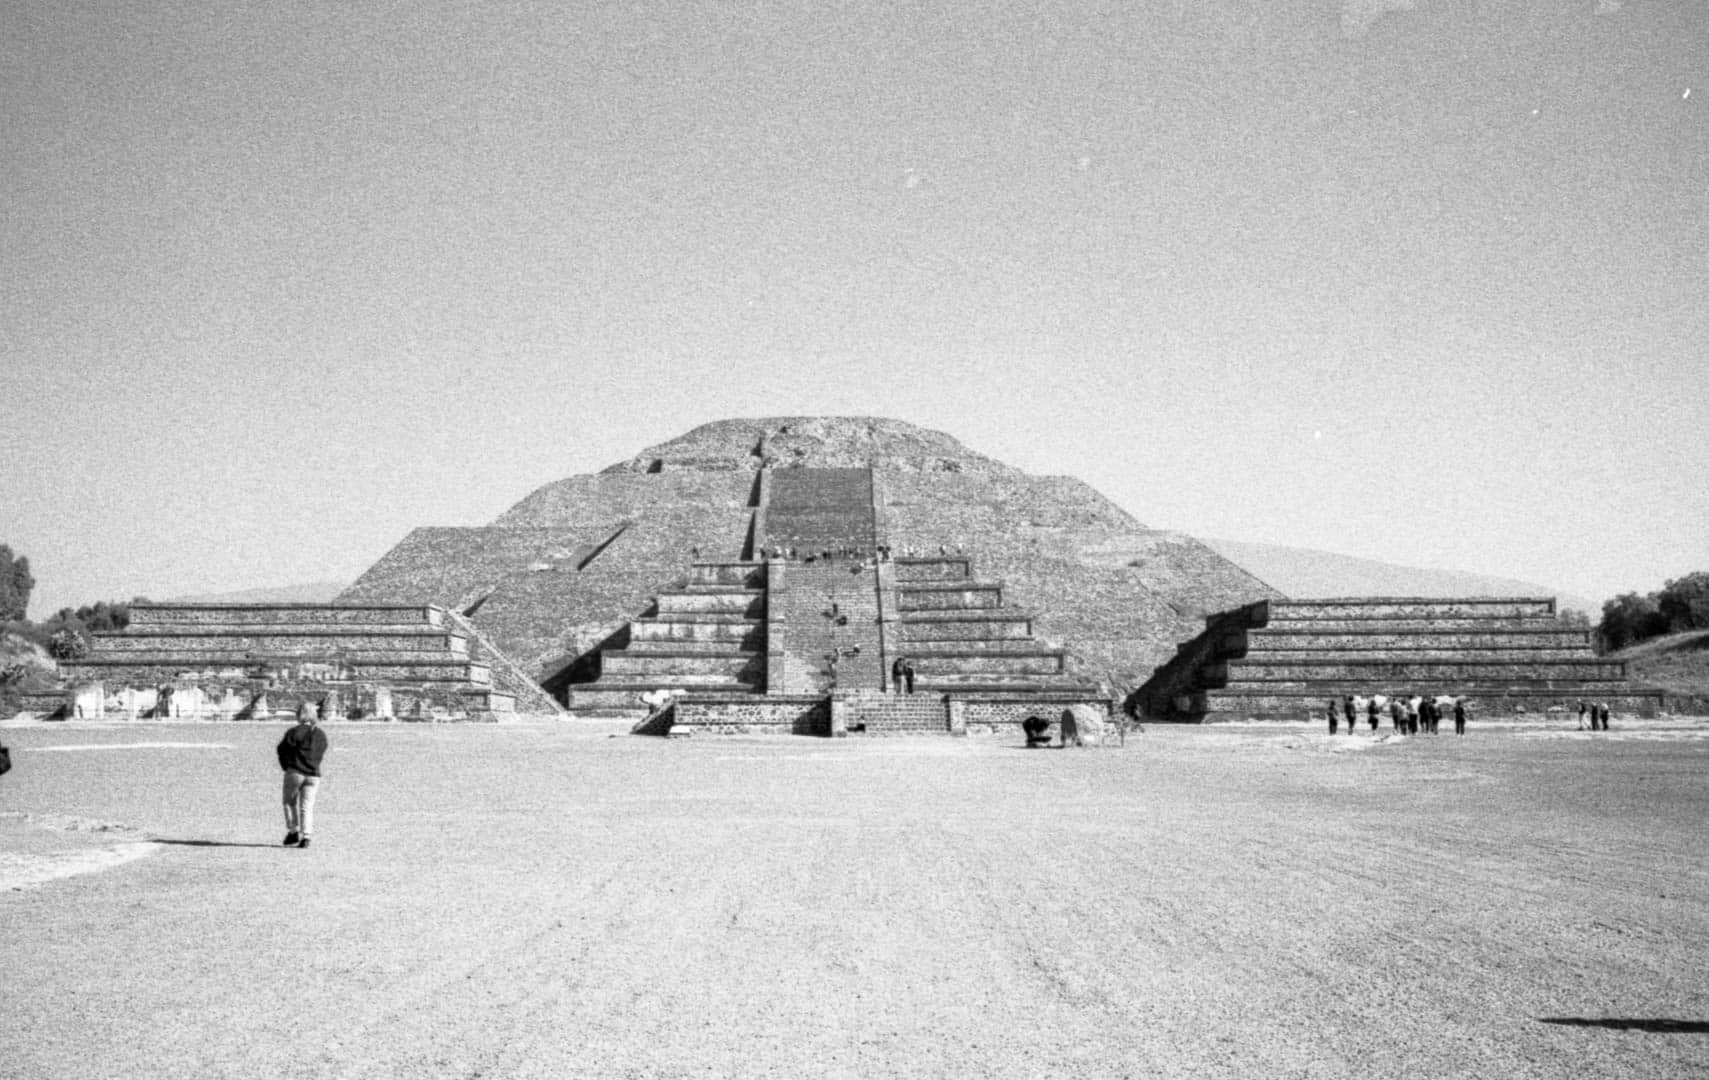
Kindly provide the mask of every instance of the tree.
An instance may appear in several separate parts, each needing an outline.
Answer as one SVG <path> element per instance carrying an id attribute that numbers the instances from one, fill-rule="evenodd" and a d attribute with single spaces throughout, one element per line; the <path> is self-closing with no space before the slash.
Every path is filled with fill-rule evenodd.
<path id="1" fill-rule="evenodd" d="M 23 620 L 26 614 L 31 593 L 36 582 L 30 572 L 28 557 L 16 555 L 8 545 L 0 544 L 0 622 Z"/>
<path id="2" fill-rule="evenodd" d="M 80 630 L 68 625 L 54 632 L 49 641 L 48 650 L 51 656 L 58 660 L 77 660 L 87 656 L 89 649 L 88 639 Z"/>
<path id="3" fill-rule="evenodd" d="M 1656 594 L 1645 595 L 1626 593 L 1605 602 L 1601 621 L 1597 628 L 1597 635 L 1605 650 L 1614 651 L 1666 632 L 1668 622 L 1661 612 Z"/>
<path id="4" fill-rule="evenodd" d="M 1663 589 L 1656 595 L 1659 611 L 1669 630 L 1676 631 L 1709 628 L 1709 572 L 1696 572 L 1681 578 L 1667 581 Z"/>
<path id="5" fill-rule="evenodd" d="M 126 629 L 129 621 L 128 605 L 122 602 L 110 603 L 103 601 L 91 606 L 82 606 L 75 611 L 74 618 L 88 631 L 113 631 Z"/>

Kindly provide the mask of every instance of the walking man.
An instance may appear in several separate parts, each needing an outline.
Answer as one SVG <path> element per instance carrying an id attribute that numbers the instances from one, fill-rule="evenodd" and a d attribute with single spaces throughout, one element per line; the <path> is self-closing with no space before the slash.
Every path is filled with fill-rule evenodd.
<path id="1" fill-rule="evenodd" d="M 318 715 L 314 706 L 305 702 L 299 711 L 297 724 L 286 732 L 275 750 L 283 775 L 283 803 L 287 834 L 283 842 L 285 847 L 309 848 L 313 824 L 314 800 L 320 777 L 320 766 L 328 745 L 327 736 L 318 727 Z"/>

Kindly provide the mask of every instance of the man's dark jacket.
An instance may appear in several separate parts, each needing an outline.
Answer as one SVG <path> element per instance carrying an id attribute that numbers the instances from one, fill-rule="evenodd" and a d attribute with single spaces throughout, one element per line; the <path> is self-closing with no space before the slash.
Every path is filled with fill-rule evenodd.
<path id="1" fill-rule="evenodd" d="M 297 772 L 306 776 L 318 777 L 320 765 L 328 744 L 326 735 L 315 725 L 300 723 L 287 731 L 277 747 L 277 754 L 280 767 L 284 770 Z"/>

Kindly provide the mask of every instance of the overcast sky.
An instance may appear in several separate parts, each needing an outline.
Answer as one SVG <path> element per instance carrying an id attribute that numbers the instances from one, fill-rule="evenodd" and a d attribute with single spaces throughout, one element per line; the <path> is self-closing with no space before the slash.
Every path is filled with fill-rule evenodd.
<path id="1" fill-rule="evenodd" d="M 353 577 L 418 524 L 483 524 L 542 483 L 611 464 L 705 421 L 734 416 L 865 413 L 915 421 L 1028 471 L 1078 475 L 1152 526 L 1533 580 L 1599 599 L 1709 566 L 1709 3 L 1595 0 L 1168 0 L 1041 5 L 826 2 L 195 4 L 13 0 L 0 17 L 0 540 L 32 558 L 38 618 L 65 604 Z"/>

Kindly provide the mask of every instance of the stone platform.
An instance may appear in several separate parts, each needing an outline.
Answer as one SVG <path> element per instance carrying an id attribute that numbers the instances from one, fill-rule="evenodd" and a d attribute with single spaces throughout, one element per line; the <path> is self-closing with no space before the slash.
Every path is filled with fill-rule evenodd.
<path id="1" fill-rule="evenodd" d="M 1468 698 L 1475 713 L 1506 715 L 1576 707 L 1580 700 L 1603 702 L 1616 712 L 1652 717 L 1660 708 L 1662 694 L 1630 687 L 1622 662 L 1600 659 L 1591 650 L 1587 630 L 1559 622 L 1553 598 L 1362 598 L 1323 600 L 1269 600 L 1209 616 L 1204 633 L 1189 641 L 1136 692 L 1136 705 L 1151 718 L 1192 722 L 1244 719 L 1304 719 L 1323 716 L 1329 702 L 1346 696 L 1445 695 Z"/>
<path id="2" fill-rule="evenodd" d="M 562 710 L 463 617 L 431 605 L 377 604 L 133 604 L 127 629 L 94 634 L 88 656 L 59 664 L 65 689 L 59 715 L 70 717 L 102 716 L 259 719 L 311 702 L 330 716 L 353 719 L 500 720 L 525 712 L 558 716 Z"/>

